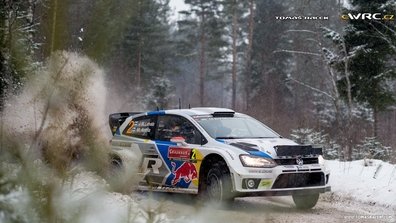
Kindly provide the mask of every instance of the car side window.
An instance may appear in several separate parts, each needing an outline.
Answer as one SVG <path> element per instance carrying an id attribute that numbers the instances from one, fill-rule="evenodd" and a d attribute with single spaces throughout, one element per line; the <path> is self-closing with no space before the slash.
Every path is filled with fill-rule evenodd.
<path id="1" fill-rule="evenodd" d="M 170 115 L 158 116 L 158 124 L 156 132 L 156 140 L 169 141 L 173 137 L 177 137 L 177 136 L 185 138 L 186 143 L 193 144 L 203 144 L 204 140 L 202 135 L 191 122 L 184 118 L 180 116 Z"/>
<path id="2" fill-rule="evenodd" d="M 155 116 L 140 116 L 142 117 L 138 117 L 131 120 L 123 131 L 123 135 L 124 135 L 145 139 L 154 139 L 155 126 L 156 118 Z"/>

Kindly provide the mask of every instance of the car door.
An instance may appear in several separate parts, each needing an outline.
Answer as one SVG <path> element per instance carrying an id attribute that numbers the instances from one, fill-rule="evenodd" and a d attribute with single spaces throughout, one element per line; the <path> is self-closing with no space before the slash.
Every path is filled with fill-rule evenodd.
<path id="1" fill-rule="evenodd" d="M 165 186 L 172 187 L 194 189 L 198 189 L 198 181 L 200 165 L 203 157 L 202 158 L 201 147 L 206 141 L 203 136 L 191 122 L 182 116 L 172 115 L 157 116 L 158 118 L 155 135 L 155 139 L 157 146 L 164 161 L 170 172 L 165 178 L 163 183 Z"/>
<path id="2" fill-rule="evenodd" d="M 148 186 L 158 186 L 163 184 L 164 178 L 166 176 L 169 174 L 169 169 L 165 166 L 158 149 L 154 140 L 156 122 L 158 117 L 155 115 L 146 115 L 144 116 L 140 116 L 132 119 L 125 128 L 122 133 L 123 135 L 133 137 L 134 141 L 132 148 L 133 152 L 136 157 L 141 157 L 139 167 L 140 167 L 139 172 L 141 179 L 139 186 L 147 187 Z"/>

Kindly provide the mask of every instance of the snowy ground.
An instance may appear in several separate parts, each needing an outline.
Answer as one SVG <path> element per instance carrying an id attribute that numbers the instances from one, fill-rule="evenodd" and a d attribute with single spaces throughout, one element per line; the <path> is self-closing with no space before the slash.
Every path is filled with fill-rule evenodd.
<path id="1" fill-rule="evenodd" d="M 350 162 L 326 161 L 331 170 L 330 183 L 332 187 L 332 192 L 321 196 L 321 200 L 315 208 L 306 212 L 302 212 L 295 209 L 292 200 L 288 197 L 262 198 L 244 198 L 235 200 L 235 206 L 228 210 L 215 210 L 211 208 L 196 206 L 193 197 L 186 195 L 175 195 L 155 193 L 134 193 L 130 195 L 125 195 L 105 191 L 106 183 L 94 174 L 90 172 L 83 172 L 75 177 L 73 182 L 69 182 L 69 187 L 65 190 L 63 200 L 66 208 L 74 207 L 80 210 L 83 206 L 87 213 L 79 217 L 80 222 L 201 222 L 217 222 L 225 220 L 229 222 L 238 222 L 248 220 L 245 222 L 256 222 L 257 218 L 269 222 L 316 222 L 318 217 L 325 222 L 335 221 L 340 222 L 395 222 L 396 218 L 394 214 L 396 209 L 396 166 L 374 159 L 371 166 L 364 166 L 364 160 Z"/>
<path id="2" fill-rule="evenodd" d="M 396 208 L 396 166 L 379 160 L 373 160 L 369 167 L 364 165 L 364 160 L 359 160 L 357 161 L 348 162 L 330 161 L 326 162 L 331 170 L 330 181 L 334 194 L 343 198 L 348 198 L 373 205 L 383 206 L 389 208 Z"/>
<path id="3" fill-rule="evenodd" d="M 230 208 L 214 208 L 210 206 L 197 206 L 194 196 L 181 194 L 151 193 L 134 192 L 128 195 L 113 192 L 109 192 L 107 182 L 92 172 L 82 171 L 66 182 L 55 203 L 59 205 L 57 209 L 64 218 L 65 222 L 98 223 L 113 222 L 154 222 L 158 223 L 173 222 L 193 223 L 210 222 L 250 222 L 254 223 L 263 222 L 390 222 L 396 222 L 396 166 L 375 159 L 370 166 L 364 166 L 361 160 L 350 162 L 326 161 L 331 170 L 330 183 L 332 187 L 332 193 L 322 194 L 318 203 L 312 210 L 300 211 L 295 208 L 291 197 L 266 197 L 238 198 Z M 25 195 L 21 193 L 15 193 L 10 197 L 0 197 L 0 200 L 13 200 L 20 205 Z M 0 213 L 0 222 L 2 222 L 2 217 Z"/>

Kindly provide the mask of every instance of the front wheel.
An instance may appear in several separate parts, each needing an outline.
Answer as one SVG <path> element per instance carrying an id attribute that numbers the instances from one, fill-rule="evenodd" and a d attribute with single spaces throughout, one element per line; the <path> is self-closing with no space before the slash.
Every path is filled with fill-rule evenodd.
<path id="1" fill-rule="evenodd" d="M 298 209 L 309 209 L 313 208 L 316 204 L 319 198 L 319 193 L 314 193 L 316 194 L 298 195 L 292 195 L 294 203 Z"/>
<path id="2" fill-rule="evenodd" d="M 207 173 L 202 181 L 201 189 L 200 194 L 202 199 L 208 200 L 216 204 L 227 203 L 232 202 L 234 197 L 231 191 L 232 187 L 231 179 L 229 170 L 226 164 L 222 161 L 218 161 L 211 166 Z"/>

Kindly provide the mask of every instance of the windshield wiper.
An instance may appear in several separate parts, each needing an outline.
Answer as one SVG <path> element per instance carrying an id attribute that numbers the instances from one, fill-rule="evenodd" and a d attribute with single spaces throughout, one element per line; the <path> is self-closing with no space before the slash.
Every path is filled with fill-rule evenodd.
<path id="1" fill-rule="evenodd" d="M 248 137 L 251 138 L 278 138 L 276 137 Z"/>
<path id="2" fill-rule="evenodd" d="M 217 137 L 214 139 L 240 139 L 244 137 L 242 137 Z"/>
<path id="3" fill-rule="evenodd" d="M 214 139 L 254 139 L 269 138 L 278 138 L 276 137 L 261 137 L 259 136 L 255 137 L 251 136 L 253 137 L 217 137 Z"/>

